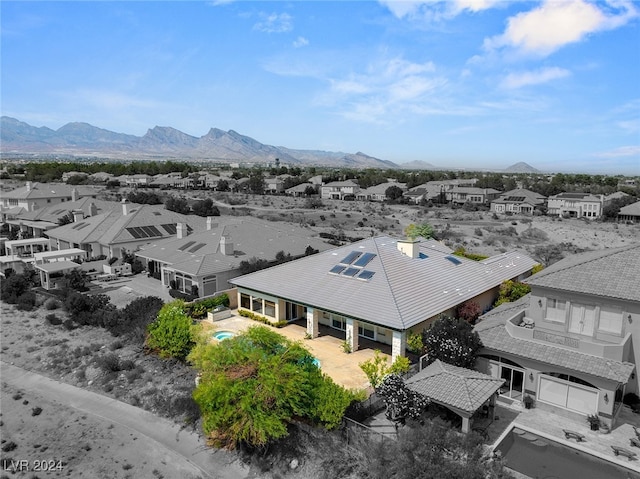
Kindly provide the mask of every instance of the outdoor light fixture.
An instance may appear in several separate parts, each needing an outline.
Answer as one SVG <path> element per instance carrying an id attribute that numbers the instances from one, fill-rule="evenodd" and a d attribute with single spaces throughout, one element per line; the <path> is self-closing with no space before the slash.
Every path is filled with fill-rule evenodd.
<path id="1" fill-rule="evenodd" d="M 629 323 L 632 323 L 632 316 L 630 313 L 627 318 Z"/>
<path id="2" fill-rule="evenodd" d="M 609 394 L 605 393 L 604 400 L 607 405 L 609 401 L 608 395 Z"/>
<path id="3" fill-rule="evenodd" d="M 534 377 L 532 372 L 529 373 L 529 378 L 531 382 L 534 380 Z"/>
<path id="4" fill-rule="evenodd" d="M 540 299 L 538 299 L 538 304 L 541 308 L 542 306 L 542 300 Z"/>

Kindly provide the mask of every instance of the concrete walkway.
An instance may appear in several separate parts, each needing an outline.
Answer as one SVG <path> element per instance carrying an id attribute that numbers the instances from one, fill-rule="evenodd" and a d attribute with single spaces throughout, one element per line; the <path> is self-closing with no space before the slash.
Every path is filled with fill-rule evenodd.
<path id="1" fill-rule="evenodd" d="M 69 385 L 0 361 L 0 371 L 2 381 L 16 388 L 45 396 L 50 400 L 125 427 L 147 438 L 154 447 L 165 449 L 169 454 L 187 462 L 199 470 L 204 478 L 227 479 L 241 479 L 249 477 L 249 469 L 242 464 L 231 454 L 224 451 L 207 448 L 202 438 L 195 433 L 184 430 L 169 420 L 155 416 L 149 412 L 111 398 Z"/>

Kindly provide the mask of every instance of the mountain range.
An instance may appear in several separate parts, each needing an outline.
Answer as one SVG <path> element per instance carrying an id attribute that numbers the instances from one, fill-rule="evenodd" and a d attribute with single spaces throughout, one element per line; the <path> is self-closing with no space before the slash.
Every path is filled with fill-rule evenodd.
<path id="1" fill-rule="evenodd" d="M 236 163 L 272 163 L 278 158 L 282 164 L 304 166 L 311 165 L 333 167 L 363 168 L 443 169 L 424 161 L 415 161 L 399 165 L 393 162 L 376 158 L 361 152 L 350 153 L 315 150 L 299 150 L 278 146 L 267 145 L 233 130 L 225 131 L 212 127 L 205 136 L 194 137 L 171 127 L 157 126 L 148 130 L 143 137 L 109 131 L 86 123 L 71 122 L 55 130 L 45 127 L 36 127 L 7 116 L 1 116 L 0 121 L 0 154 L 35 154 L 81 156 L 121 159 L 164 159 L 197 160 Z M 538 173 L 539 171 L 522 161 L 502 171 L 513 173 Z"/>

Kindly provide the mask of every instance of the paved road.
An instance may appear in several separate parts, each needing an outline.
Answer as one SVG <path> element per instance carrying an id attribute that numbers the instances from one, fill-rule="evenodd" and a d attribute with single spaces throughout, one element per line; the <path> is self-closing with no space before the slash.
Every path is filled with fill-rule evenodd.
<path id="1" fill-rule="evenodd" d="M 114 399 L 63 383 L 9 364 L 0 360 L 0 376 L 2 381 L 22 390 L 45 396 L 50 400 L 73 408 L 84 413 L 119 424 L 149 439 L 151 443 L 180 457 L 200 470 L 204 478 L 225 479 L 242 479 L 249 477 L 249 471 L 232 454 L 219 450 L 213 450 L 206 448 L 203 440 L 195 433 L 183 430 L 176 424 L 166 419 L 158 417 L 146 411 Z"/>

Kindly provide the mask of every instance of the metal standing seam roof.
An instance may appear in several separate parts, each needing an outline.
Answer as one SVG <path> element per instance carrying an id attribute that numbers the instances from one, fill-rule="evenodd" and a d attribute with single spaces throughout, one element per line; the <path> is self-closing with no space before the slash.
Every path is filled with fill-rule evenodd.
<path id="1" fill-rule="evenodd" d="M 620 248 L 599 250 L 575 255 L 555 263 L 525 281 L 531 285 L 587 294 L 640 302 L 640 243 Z"/>
<path id="2" fill-rule="evenodd" d="M 397 248 L 397 240 L 386 236 L 363 240 L 331 251 L 314 255 L 261 271 L 236 278 L 229 282 L 237 286 L 280 297 L 328 311 L 363 320 L 396 330 L 405 330 L 454 307 L 463 302 L 498 286 L 505 280 L 516 277 L 530 270 L 537 263 L 523 253 L 517 252 L 503 254 L 481 262 L 460 258 L 460 264 L 456 265 L 446 259 L 447 253 L 435 248 L 429 248 L 431 241 L 420 243 L 421 258 L 411 258 L 401 253 Z M 365 268 L 375 274 L 367 281 L 330 274 L 330 270 L 353 250 L 372 253 L 376 255 Z"/>
<path id="3" fill-rule="evenodd" d="M 58 272 L 73 269 L 80 268 L 80 264 L 70 261 L 60 261 L 56 262 L 42 264 L 38 264 L 34 265 L 36 269 L 42 270 L 42 271 L 50 273 Z"/>
<path id="4" fill-rule="evenodd" d="M 406 386 L 410 389 L 435 401 L 471 413 L 476 412 L 504 383 L 504 379 L 498 378 L 465 368 L 454 366 L 437 360 L 424 369 L 405 381 Z"/>
<path id="5" fill-rule="evenodd" d="M 627 382 L 636 365 L 630 363 L 617 361 L 588 354 L 548 343 L 511 337 L 505 326 L 507 320 L 527 308 L 529 302 L 530 294 L 516 302 L 503 304 L 481 317 L 479 322 L 474 329 L 478 334 L 484 347 L 488 350 L 511 354 L 517 357 L 533 360 L 571 370 L 623 383 Z"/>

